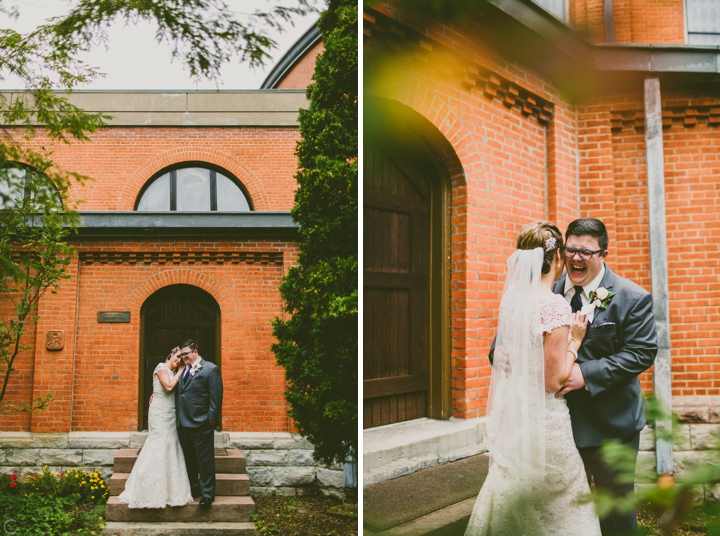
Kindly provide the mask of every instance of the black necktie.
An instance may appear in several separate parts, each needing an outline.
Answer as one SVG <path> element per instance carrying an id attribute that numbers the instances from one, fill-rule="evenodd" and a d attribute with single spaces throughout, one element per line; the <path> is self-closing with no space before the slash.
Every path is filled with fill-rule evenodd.
<path id="1" fill-rule="evenodd" d="M 575 292 L 574 296 L 572 298 L 570 303 L 572 312 L 576 312 L 582 309 L 583 303 L 582 304 L 581 294 L 583 290 L 583 286 L 574 286 Z"/>

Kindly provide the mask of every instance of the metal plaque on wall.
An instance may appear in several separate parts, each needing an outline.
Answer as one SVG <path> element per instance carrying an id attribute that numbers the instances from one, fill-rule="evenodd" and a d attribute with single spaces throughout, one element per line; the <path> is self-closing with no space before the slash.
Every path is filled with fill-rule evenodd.
<path id="1" fill-rule="evenodd" d="M 110 312 L 102 311 L 97 313 L 97 318 L 99 323 L 130 323 L 130 312 Z"/>

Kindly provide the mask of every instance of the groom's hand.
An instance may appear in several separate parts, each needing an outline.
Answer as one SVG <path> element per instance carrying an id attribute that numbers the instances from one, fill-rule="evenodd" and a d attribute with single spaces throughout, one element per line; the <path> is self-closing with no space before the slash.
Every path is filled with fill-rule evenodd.
<path id="1" fill-rule="evenodd" d="M 555 397 L 561 397 L 571 391 L 584 388 L 586 384 L 581 370 L 578 364 L 574 363 L 571 370 L 570 375 L 565 383 L 565 386 L 559 391 L 555 395 Z"/>

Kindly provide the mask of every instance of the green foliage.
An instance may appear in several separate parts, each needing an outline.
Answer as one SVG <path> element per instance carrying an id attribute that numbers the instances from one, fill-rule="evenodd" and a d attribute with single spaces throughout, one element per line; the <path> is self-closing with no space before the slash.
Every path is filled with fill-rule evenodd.
<path id="1" fill-rule="evenodd" d="M 613 510 L 622 511 L 631 511 L 639 506 L 643 505 L 661 512 L 657 529 L 664 535 L 671 535 L 686 518 L 694 516 L 701 519 L 708 534 L 720 535 L 720 505 L 714 502 L 699 502 L 695 500 L 706 485 L 716 485 L 720 480 L 720 452 L 717 457 L 717 463 L 696 464 L 685 471 L 682 477 L 676 478 L 672 475 L 660 475 L 653 485 L 639 487 L 636 493 L 631 493 L 627 496 L 617 496 L 605 491 L 595 493 L 593 497 L 600 517 L 604 517 Z M 634 482 L 635 478 L 634 464 L 635 452 L 618 441 L 607 441 L 601 449 L 607 465 L 617 471 L 619 482 Z M 678 431 L 679 419 L 668 411 L 659 400 L 651 396 L 648 400 L 648 420 L 655 424 L 656 437 L 672 442 L 672 430 Z M 671 423 L 665 427 L 657 427 L 657 423 Z M 714 443 L 720 446 L 720 436 Z"/>
<path id="2" fill-rule="evenodd" d="M 317 59 L 313 83 L 307 89 L 311 107 L 300 112 L 300 132 L 303 138 L 298 144 L 299 170 L 296 176 L 299 185 L 292 214 L 295 221 L 300 224 L 300 253 L 297 264 L 288 271 L 281 286 L 286 311 L 292 315 L 287 321 L 276 319 L 273 323 L 274 333 L 279 341 L 273 347 L 278 363 L 286 369 L 287 388 L 286 395 L 291 408 L 290 413 L 300 433 L 315 445 L 315 460 L 326 464 L 343 463 L 357 447 L 358 259 L 358 210 L 357 206 L 358 144 L 358 121 L 357 4 L 348 0 L 331 0 L 319 23 L 325 50 Z"/>
<path id="3" fill-rule="evenodd" d="M 232 11 L 223 0 L 80 0 L 66 17 L 56 20 L 51 27 L 52 37 L 49 44 L 63 55 L 75 56 L 79 51 L 86 50 L 99 41 L 104 42 L 108 39 L 105 30 L 117 17 L 129 24 L 140 20 L 152 21 L 157 25 L 156 38 L 158 42 L 170 42 L 173 47 L 173 57 L 181 57 L 194 78 L 201 76 L 217 80 L 222 65 L 238 55 L 243 62 L 248 61 L 252 67 L 261 66 L 270 57 L 268 51 L 276 46 L 276 42 L 267 34 L 268 30 L 282 31 L 282 24 L 290 22 L 292 14 L 303 14 L 312 9 L 307 0 L 296 0 L 293 6 L 270 5 L 268 10 L 258 10 L 245 15 L 246 23 L 236 20 Z"/>
<path id="4" fill-rule="evenodd" d="M 39 536 L 73 534 L 83 535 L 99 534 L 103 526 L 104 507 L 108 494 L 107 485 L 97 472 L 91 474 L 74 468 L 65 474 L 56 475 L 47 471 L 47 465 L 42 472 L 22 480 L 16 475 L 0 475 L 0 526 L 5 526 L 8 532 L 14 531 L 18 534 Z"/>
<path id="5" fill-rule="evenodd" d="M 2 383 L 0 390 L 0 402 L 4 399 L 15 360 L 21 351 L 29 347 L 21 345 L 29 323 L 38 318 L 35 314 L 39 300 L 48 290 L 54 294 L 61 281 L 69 278 L 65 270 L 72 260 L 75 250 L 64 241 L 69 232 L 67 225 L 68 215 L 63 212 L 61 199 L 46 192 L 47 186 L 40 177 L 36 177 L 0 210 L 0 258 L 4 259 L 4 277 L 0 278 L 0 299 L 5 307 L 11 307 L 11 313 L 0 318 L 0 376 Z M 0 411 L 36 410 L 46 406 L 52 399 L 52 394 L 35 399 L 33 404 L 9 405 L 0 405 Z"/>

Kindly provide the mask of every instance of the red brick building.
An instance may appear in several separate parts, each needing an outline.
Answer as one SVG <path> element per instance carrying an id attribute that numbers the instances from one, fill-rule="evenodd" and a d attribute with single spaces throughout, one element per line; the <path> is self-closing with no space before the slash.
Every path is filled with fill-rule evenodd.
<path id="1" fill-rule="evenodd" d="M 364 408 L 366 485 L 484 450 L 482 430 L 490 372 L 487 354 L 494 336 L 505 265 L 520 227 L 529 221 L 549 219 L 563 228 L 576 217 L 602 218 L 610 232 L 609 267 L 653 292 L 662 347 L 654 368 L 641 377 L 643 387 L 672 401 L 673 408 L 699 424 L 685 426 L 675 454 L 676 466 L 701 445 L 691 437 L 718 420 L 720 385 L 720 312 L 715 305 L 720 270 L 715 237 L 718 207 L 720 120 L 717 47 L 707 45 L 720 42 L 719 4 L 693 0 L 594 1 L 514 0 L 448 8 L 444 13 L 414 11 L 392 3 L 380 3 L 364 10 L 364 89 L 365 115 L 364 198 Z M 655 464 L 652 436 L 645 436 L 641 464 Z M 432 422 L 442 429 L 462 428 L 453 442 L 443 443 L 452 432 L 430 431 Z M 437 438 L 420 448 L 426 434 Z M 382 446 L 393 442 L 393 452 Z"/>
<path id="2" fill-rule="evenodd" d="M 277 65 L 264 89 L 248 91 L 144 92 L 75 92 L 68 98 L 87 111 L 104 112 L 114 117 L 86 143 L 55 144 L 39 131 L 30 145 L 52 149 L 55 165 L 93 178 L 84 184 L 73 183 L 67 204 L 79 206 L 82 223 L 77 234 L 69 238 L 78 251 L 57 294 L 45 294 L 38 307 L 39 320 L 28 332 L 26 342 L 32 348 L 17 358 L 6 401 L 13 404 L 52 392 L 56 399 L 41 413 L 0 414 L 0 471 L 26 473 L 46 464 L 62 469 L 66 466 L 101 467 L 105 473 L 117 449 L 142 442 L 147 425 L 147 402 L 152 389 L 152 371 L 173 347 L 189 337 L 197 341 L 202 356 L 220 367 L 225 387 L 218 443 L 244 449 L 253 486 L 261 491 L 311 485 L 342 487 L 342 474 L 313 466 L 312 447 L 294 435 L 284 396 L 284 370 L 275 364 L 271 320 L 284 314 L 278 287 L 282 277 L 297 255 L 297 227 L 290 216 L 295 186 L 298 109 L 307 106 L 304 88 L 310 83 L 315 58 L 322 47 L 314 25 Z M 62 347 L 46 343 L 55 332 L 62 332 Z M 287 82 L 290 89 L 277 88 Z"/>

